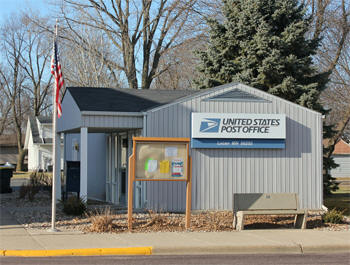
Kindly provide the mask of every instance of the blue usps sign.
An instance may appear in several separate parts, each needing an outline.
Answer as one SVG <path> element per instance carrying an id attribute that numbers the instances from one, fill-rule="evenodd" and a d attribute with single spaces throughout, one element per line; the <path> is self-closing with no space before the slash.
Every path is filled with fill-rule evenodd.
<path id="1" fill-rule="evenodd" d="M 193 112 L 192 115 L 191 137 L 192 135 L 191 146 L 193 148 L 230 148 L 251 149 L 256 148 L 277 149 L 281 149 L 285 148 L 286 130 L 286 114 L 264 114 L 260 113 L 256 114 L 252 113 L 197 113 Z"/>
<path id="2" fill-rule="evenodd" d="M 228 139 L 286 139 L 286 116 L 283 114 L 269 114 L 235 113 L 199 113 L 193 112 L 192 115 L 192 133 L 191 131 L 192 138 L 208 138 L 219 139 L 223 138 Z"/>
<path id="3" fill-rule="evenodd" d="M 285 139 L 223 139 L 201 138 L 197 138 L 199 139 L 192 138 L 191 143 L 191 148 L 234 148 L 245 149 L 264 148 L 277 149 L 281 149 L 285 148 Z"/>

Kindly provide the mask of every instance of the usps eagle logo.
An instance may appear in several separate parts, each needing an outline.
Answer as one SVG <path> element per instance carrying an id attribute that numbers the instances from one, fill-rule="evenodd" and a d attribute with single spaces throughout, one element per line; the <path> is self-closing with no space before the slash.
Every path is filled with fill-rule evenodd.
<path id="1" fill-rule="evenodd" d="M 221 119 L 209 118 L 205 118 L 205 119 L 201 121 L 200 128 L 200 132 L 207 133 L 217 133 L 219 132 L 220 120 Z"/>

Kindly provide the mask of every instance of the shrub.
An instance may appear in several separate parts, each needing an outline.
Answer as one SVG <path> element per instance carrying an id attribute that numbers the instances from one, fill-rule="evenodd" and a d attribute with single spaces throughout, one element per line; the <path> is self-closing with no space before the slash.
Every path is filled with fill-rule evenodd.
<path id="1" fill-rule="evenodd" d="M 30 184 L 28 185 L 27 186 L 27 190 L 28 198 L 30 201 L 34 201 L 35 195 L 39 192 L 40 188 L 40 186 Z"/>
<path id="2" fill-rule="evenodd" d="M 63 212 L 67 214 L 68 215 L 73 215 L 78 216 L 83 214 L 86 210 L 87 209 L 85 201 L 81 198 L 80 198 L 73 196 L 64 201 L 61 201 L 63 205 Z"/>
<path id="3" fill-rule="evenodd" d="M 343 221 L 344 216 L 343 215 L 344 211 L 338 211 L 335 208 L 323 215 L 323 221 L 326 223 L 330 223 L 339 224 L 343 222 Z"/>
<path id="4" fill-rule="evenodd" d="M 41 172 L 32 172 L 30 175 L 30 176 L 29 180 L 30 184 L 35 185 L 39 185 L 39 174 L 41 174 Z"/>
<path id="5" fill-rule="evenodd" d="M 91 226 L 89 230 L 92 232 L 96 232 L 100 233 L 105 232 L 110 232 L 112 231 L 114 227 L 113 222 L 114 219 L 111 213 L 111 211 L 109 207 L 107 207 L 103 210 L 105 211 L 97 211 L 92 215 L 90 215 Z"/>
<path id="6" fill-rule="evenodd" d="M 24 199 L 27 194 L 27 185 L 22 184 L 22 185 L 19 190 L 19 199 Z"/>
<path id="7" fill-rule="evenodd" d="M 35 195 L 39 192 L 40 188 L 39 186 L 34 185 L 30 183 L 31 184 L 23 185 L 21 186 L 19 190 L 19 198 L 24 200 L 27 195 L 30 201 L 33 201 L 35 197 Z"/>
<path id="8" fill-rule="evenodd" d="M 34 172 L 30 175 L 30 179 L 29 183 L 26 188 L 27 190 L 28 199 L 31 201 L 33 201 L 35 197 L 35 196 L 40 190 L 41 183 L 40 182 L 40 175 L 38 174 L 43 174 L 38 172 Z"/>
<path id="9" fill-rule="evenodd" d="M 51 195 L 52 187 L 52 175 L 44 174 L 46 173 L 41 173 L 39 176 L 39 180 L 40 184 L 43 189 L 44 190 L 50 192 Z"/>
<path id="10" fill-rule="evenodd" d="M 52 176 L 49 175 L 42 172 L 32 172 L 29 179 L 29 183 L 25 185 L 22 185 L 19 190 L 19 199 L 25 199 L 26 195 L 31 202 L 35 199 L 35 195 L 42 189 L 49 192 L 50 196 L 51 195 L 52 185 Z"/>
<path id="11" fill-rule="evenodd" d="M 42 172 L 33 172 L 30 176 L 30 182 L 33 186 L 37 186 L 43 189 L 43 190 L 50 191 L 52 190 L 52 175 Z"/>

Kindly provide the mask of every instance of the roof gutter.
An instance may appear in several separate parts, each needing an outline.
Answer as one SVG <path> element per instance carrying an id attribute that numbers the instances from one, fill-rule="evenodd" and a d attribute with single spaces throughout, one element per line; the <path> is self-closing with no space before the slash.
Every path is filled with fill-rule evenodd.
<path id="1" fill-rule="evenodd" d="M 41 146 L 51 146 L 54 144 L 50 143 L 33 143 Z M 61 146 L 65 145 L 63 144 L 65 143 L 60 143 Z"/>
<path id="2" fill-rule="evenodd" d="M 98 116 L 135 116 L 144 116 L 144 114 L 140 112 L 117 112 L 99 111 L 81 111 L 82 116 L 83 115 Z"/>

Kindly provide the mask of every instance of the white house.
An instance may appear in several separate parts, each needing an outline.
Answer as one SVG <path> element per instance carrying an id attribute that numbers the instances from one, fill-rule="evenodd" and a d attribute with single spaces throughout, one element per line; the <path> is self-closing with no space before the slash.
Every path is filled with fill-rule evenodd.
<path id="1" fill-rule="evenodd" d="M 331 176 L 337 178 L 343 178 L 350 177 L 350 144 L 341 139 L 336 143 L 334 153 L 333 151 L 333 156 L 335 163 L 339 165 L 337 168 L 331 170 Z"/>
<path id="2" fill-rule="evenodd" d="M 4 134 L 6 135 L 0 135 L 0 165 L 7 163 L 7 162 L 13 164 L 13 165 L 17 164 L 18 150 L 17 142 L 17 138 L 15 134 L 8 135 Z M 26 160 L 25 163 L 26 165 Z"/>
<path id="3" fill-rule="evenodd" d="M 24 149 L 28 149 L 28 171 L 48 170 L 52 163 L 52 118 L 38 116 L 40 117 L 29 117 L 28 119 L 25 138 Z M 63 170 L 63 152 L 61 152 L 61 167 Z M 63 143 L 61 143 L 61 150 L 63 147 Z"/>

